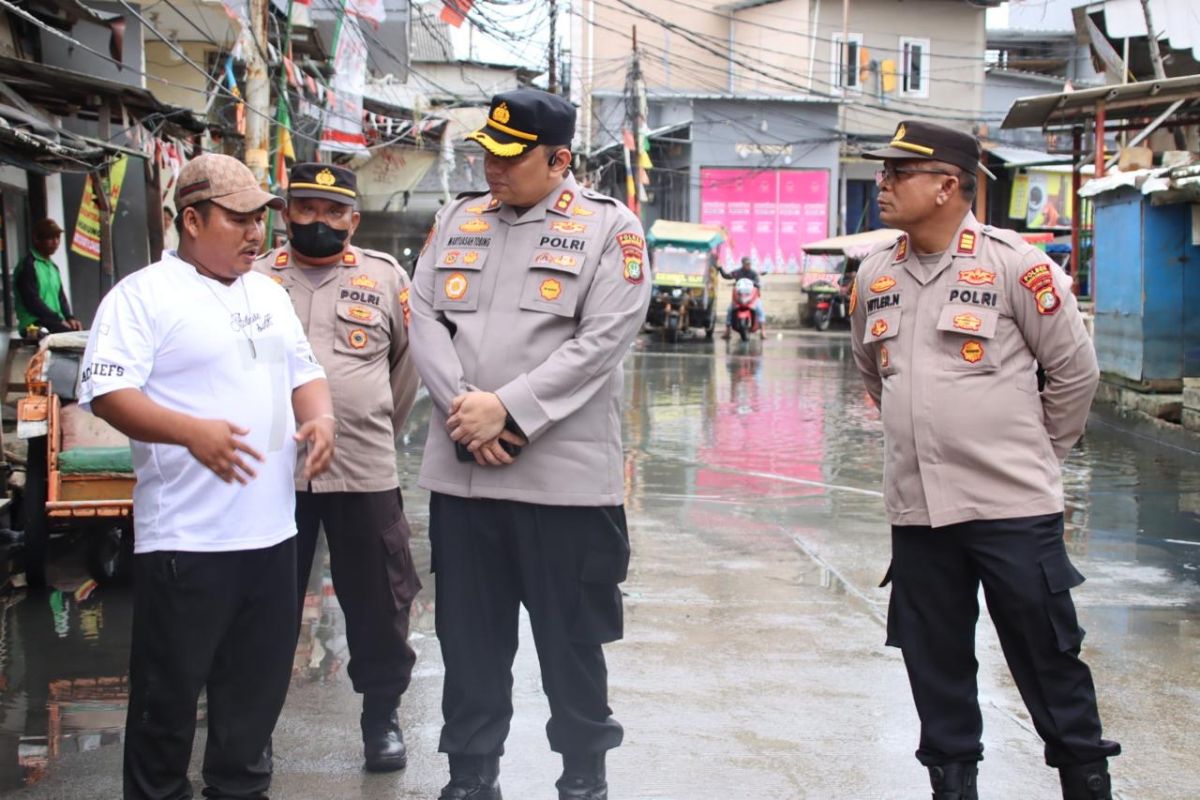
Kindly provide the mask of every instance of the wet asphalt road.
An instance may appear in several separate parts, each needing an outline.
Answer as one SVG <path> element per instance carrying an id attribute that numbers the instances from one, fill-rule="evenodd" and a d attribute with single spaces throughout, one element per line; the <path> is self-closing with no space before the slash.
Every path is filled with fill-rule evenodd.
<path id="1" fill-rule="evenodd" d="M 848 338 L 835 333 L 729 345 L 695 342 L 668 348 L 643 340 L 627 360 L 626 476 L 634 557 L 626 590 L 626 640 L 608 647 L 612 706 L 626 728 L 626 745 L 610 756 L 611 797 L 662 800 L 928 798 L 926 775 L 912 757 L 918 729 L 899 653 L 883 646 L 887 591 L 875 588 L 887 565 L 889 546 L 879 490 L 881 461 L 880 426 L 851 367 Z M 1200 475 L 1195 452 L 1148 442 L 1095 415 L 1086 438 L 1067 465 L 1069 551 L 1089 580 L 1075 593 L 1108 736 L 1123 741 L 1127 754 L 1113 763 L 1117 796 L 1129 800 L 1200 798 L 1200 775 L 1190 737 L 1200 716 Z M 67 550 L 56 563 L 54 594 L 26 597 L 20 591 L 0 595 L 0 794 L 20 799 L 120 797 L 120 747 L 130 615 L 128 592 L 85 584 L 77 553 Z M 435 798 L 444 778 L 444 757 L 437 754 L 441 666 L 433 630 L 432 577 L 418 599 L 413 628 L 419 666 L 401 711 L 412 758 L 407 772 L 380 776 L 361 772 L 357 698 L 349 688 L 341 617 L 325 576 L 314 574 L 293 689 L 276 733 L 276 798 Z M 980 797 L 995 800 L 1056 798 L 1057 776 L 1041 764 L 1041 747 L 1005 669 L 995 635 L 985 617 L 979 632 L 980 690 L 986 726 Z M 501 780 L 508 800 L 552 800 L 558 767 L 542 732 L 547 711 L 526 626 L 515 670 L 516 713 Z M 426 497 L 414 487 L 428 407 L 418 406 L 400 462 L 419 568 L 427 570 Z M 986 419 L 975 435 L 988 436 Z"/>

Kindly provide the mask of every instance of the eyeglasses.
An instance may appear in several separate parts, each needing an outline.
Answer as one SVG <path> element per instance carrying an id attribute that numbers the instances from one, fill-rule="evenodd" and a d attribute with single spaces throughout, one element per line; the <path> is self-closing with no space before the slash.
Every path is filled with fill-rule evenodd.
<path id="1" fill-rule="evenodd" d="M 875 181 L 878 187 L 888 183 L 895 183 L 899 177 L 914 174 L 932 174 L 958 178 L 960 176 L 955 173 L 937 170 L 914 168 L 897 168 L 887 164 L 884 168 L 875 173 Z"/>

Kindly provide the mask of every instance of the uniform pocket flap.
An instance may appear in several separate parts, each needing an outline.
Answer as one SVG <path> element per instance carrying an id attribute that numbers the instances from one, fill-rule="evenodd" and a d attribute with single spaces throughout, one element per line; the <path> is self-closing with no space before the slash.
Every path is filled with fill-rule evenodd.
<path id="1" fill-rule="evenodd" d="M 1085 577 L 1074 567 L 1065 551 L 1044 558 L 1039 562 L 1045 578 L 1047 586 L 1051 593 L 1058 593 L 1067 591 L 1080 585 L 1085 581 Z"/>
<path id="2" fill-rule="evenodd" d="M 488 251 L 483 249 L 461 248 L 445 249 L 440 253 L 437 265 L 439 269 L 469 270 L 473 271 L 482 269 L 487 260 Z"/>
<path id="3" fill-rule="evenodd" d="M 895 337 L 900 330 L 901 316 L 901 309 L 893 309 L 869 316 L 867 319 L 863 342 L 868 344 L 889 339 Z"/>
<path id="4" fill-rule="evenodd" d="M 384 315 L 381 310 L 368 304 L 339 301 L 336 305 L 336 314 L 340 319 L 353 325 L 370 326 L 379 325 Z"/>
<path id="5" fill-rule="evenodd" d="M 529 265 L 532 269 L 549 270 L 564 272 L 574 275 L 579 275 L 585 259 L 582 253 L 571 253 L 549 250 L 539 250 L 534 256 Z"/>
<path id="6" fill-rule="evenodd" d="M 959 304 L 943 306 L 938 319 L 937 329 L 941 331 L 964 334 L 986 339 L 990 339 L 994 336 L 1000 315 L 997 311 Z"/>
<path id="7" fill-rule="evenodd" d="M 626 580 L 629 558 L 628 553 L 614 552 L 593 549 L 586 554 L 581 575 L 581 580 L 586 583 L 618 584 Z"/>

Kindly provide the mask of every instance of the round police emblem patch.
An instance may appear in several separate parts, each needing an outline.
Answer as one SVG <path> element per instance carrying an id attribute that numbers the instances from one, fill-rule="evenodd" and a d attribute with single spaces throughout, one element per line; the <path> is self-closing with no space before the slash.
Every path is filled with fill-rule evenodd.
<path id="1" fill-rule="evenodd" d="M 362 349 L 368 344 L 368 338 L 366 333 L 361 329 L 354 329 L 349 334 L 348 339 L 350 346 L 356 349 Z"/>

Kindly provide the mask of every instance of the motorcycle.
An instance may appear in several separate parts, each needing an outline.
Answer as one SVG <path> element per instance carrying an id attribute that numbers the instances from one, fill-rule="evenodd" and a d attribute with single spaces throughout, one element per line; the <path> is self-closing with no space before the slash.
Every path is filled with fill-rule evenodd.
<path id="1" fill-rule="evenodd" d="M 758 315 L 755 309 L 760 297 L 760 290 L 750 278 L 740 278 L 735 283 L 733 289 L 733 327 L 738 333 L 742 341 L 746 341 L 751 333 L 758 332 L 761 328 Z"/>
<path id="2" fill-rule="evenodd" d="M 811 285 L 806 291 L 810 294 L 810 303 L 814 326 L 819 331 L 826 331 L 833 320 L 849 320 L 849 298 L 842 286 L 823 282 Z"/>

